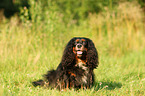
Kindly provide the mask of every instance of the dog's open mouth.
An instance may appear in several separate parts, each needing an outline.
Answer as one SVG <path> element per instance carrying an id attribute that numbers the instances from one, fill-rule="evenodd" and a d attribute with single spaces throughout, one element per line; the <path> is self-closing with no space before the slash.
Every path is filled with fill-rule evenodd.
<path id="1" fill-rule="evenodd" d="M 81 51 L 77 51 L 78 56 L 79 55 L 82 55 L 84 53 Z"/>
<path id="2" fill-rule="evenodd" d="M 77 50 L 76 53 L 77 57 L 82 57 L 83 53 L 83 51 L 81 50 Z"/>
<path id="3" fill-rule="evenodd" d="M 82 55 L 84 53 L 82 51 L 78 50 L 77 53 L 78 55 Z"/>
<path id="4" fill-rule="evenodd" d="M 82 55 L 83 53 L 83 51 L 81 50 L 76 50 L 77 55 Z"/>

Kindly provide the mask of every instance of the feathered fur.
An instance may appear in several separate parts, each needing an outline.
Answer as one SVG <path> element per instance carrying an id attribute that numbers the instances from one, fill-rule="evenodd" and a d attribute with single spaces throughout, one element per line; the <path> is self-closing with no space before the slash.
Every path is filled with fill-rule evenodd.
<path id="1" fill-rule="evenodd" d="M 90 39 L 82 37 L 73 37 L 68 43 L 63 53 L 62 59 L 59 65 L 56 70 L 54 70 L 48 71 L 48 73 L 44 75 L 44 79 L 42 80 L 34 81 L 33 84 L 35 86 L 39 86 L 37 85 L 43 86 L 60 89 L 61 90 L 67 88 L 90 88 L 94 83 L 94 71 L 93 73 L 94 68 L 97 68 L 99 63 L 98 60 L 98 54 L 93 42 Z"/>

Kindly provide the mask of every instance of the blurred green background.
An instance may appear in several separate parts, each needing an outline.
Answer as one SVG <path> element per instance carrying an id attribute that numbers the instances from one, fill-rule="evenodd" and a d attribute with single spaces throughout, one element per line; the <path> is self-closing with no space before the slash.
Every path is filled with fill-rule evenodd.
<path id="1" fill-rule="evenodd" d="M 0 95 L 25 95 L 27 96 L 34 95 L 38 96 L 43 95 L 61 95 L 89 95 L 87 96 L 96 95 L 133 95 L 137 96 L 139 95 L 143 96 L 145 88 L 145 64 L 144 60 L 145 56 L 145 1 L 143 0 L 77 0 L 79 1 L 73 0 L 0 0 L 0 79 Z M 87 37 L 93 40 L 95 45 L 98 50 L 100 64 L 97 70 L 95 70 L 96 82 L 93 88 L 89 90 L 78 90 L 80 91 L 69 90 L 66 92 L 61 92 L 54 90 L 48 90 L 41 88 L 34 88 L 31 83 L 34 80 L 41 78 L 42 74 L 46 73 L 47 70 L 54 69 L 57 67 L 60 61 L 65 47 L 67 43 L 71 38 L 76 36 L 81 37 Z"/>

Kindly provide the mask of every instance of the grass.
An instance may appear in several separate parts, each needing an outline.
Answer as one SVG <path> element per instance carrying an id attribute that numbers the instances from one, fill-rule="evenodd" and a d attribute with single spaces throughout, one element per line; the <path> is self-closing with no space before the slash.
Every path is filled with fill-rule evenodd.
<path id="1" fill-rule="evenodd" d="M 37 87 L 37 88 L 33 87 L 31 83 L 34 80 L 41 78 L 41 75 L 47 71 L 48 69 L 55 68 L 58 64 L 60 60 L 55 58 L 61 58 L 56 54 L 47 54 L 40 53 L 33 56 L 29 54 L 28 53 L 26 57 L 19 57 L 18 56 L 16 60 L 10 60 L 12 59 L 6 60 L 3 64 L 1 61 L 1 80 L 0 78 L 1 83 L 1 87 L 2 91 L 1 94 L 6 95 L 37 95 L 35 96 L 44 95 L 64 95 L 62 96 L 69 95 L 86 95 L 87 93 L 87 96 L 94 95 L 144 95 L 145 83 L 145 72 L 144 70 L 145 66 L 144 62 L 145 54 L 144 56 L 145 51 L 142 51 L 138 52 L 133 52 L 119 58 L 109 57 L 111 56 L 100 55 L 100 64 L 97 70 L 95 70 L 96 80 L 95 84 L 92 89 L 84 90 L 80 90 L 76 91 L 72 89 L 64 92 L 60 92 L 57 90 L 51 90 Z M 59 54 L 59 51 L 55 52 Z"/>
<path id="2" fill-rule="evenodd" d="M 70 22 L 66 27 L 56 13 L 49 12 L 50 16 L 46 17 L 44 22 L 41 22 L 40 17 L 39 21 L 33 21 L 31 22 L 24 19 L 25 22 L 20 23 L 17 16 L 13 16 L 10 20 L 4 19 L 0 24 L 0 95 L 6 96 L 17 95 L 31 96 L 32 95 L 41 96 L 51 95 L 56 96 L 60 95 L 65 96 L 75 96 L 82 95 L 80 96 L 103 95 L 125 95 L 141 96 L 145 95 L 144 91 L 145 89 L 145 64 L 144 60 L 145 56 L 145 37 L 144 30 L 145 26 L 143 21 L 144 17 L 143 12 L 139 6 L 135 3 L 120 3 L 118 7 L 113 11 L 109 11 L 107 8 L 106 11 L 99 14 L 90 14 L 88 20 L 84 21 L 83 20 L 79 26 L 74 25 L 74 21 Z M 76 90 L 72 89 L 64 91 L 60 91 L 52 89 L 46 89 L 32 86 L 31 82 L 35 80 L 40 79 L 48 70 L 53 69 L 57 67 L 61 60 L 62 54 L 66 44 L 73 36 L 82 36 L 87 37 L 93 40 L 97 49 L 99 53 L 99 68 L 94 70 L 96 80 L 93 88 L 85 90 Z M 41 17 L 41 14 L 34 13 L 32 19 L 37 15 Z M 130 11 L 123 11 L 125 10 L 129 10 L 134 9 Z M 47 11 L 44 15 L 48 15 Z M 129 15 L 134 14 L 136 15 Z"/>

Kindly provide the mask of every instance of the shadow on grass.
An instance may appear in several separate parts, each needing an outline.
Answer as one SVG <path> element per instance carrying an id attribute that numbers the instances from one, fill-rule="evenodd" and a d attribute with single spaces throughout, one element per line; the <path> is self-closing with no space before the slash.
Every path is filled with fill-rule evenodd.
<path id="1" fill-rule="evenodd" d="M 110 81 L 112 82 L 103 82 L 95 83 L 95 90 L 97 91 L 103 89 L 109 90 L 113 90 L 117 88 L 121 88 L 122 86 L 123 85 L 119 82 L 114 82 Z"/>

